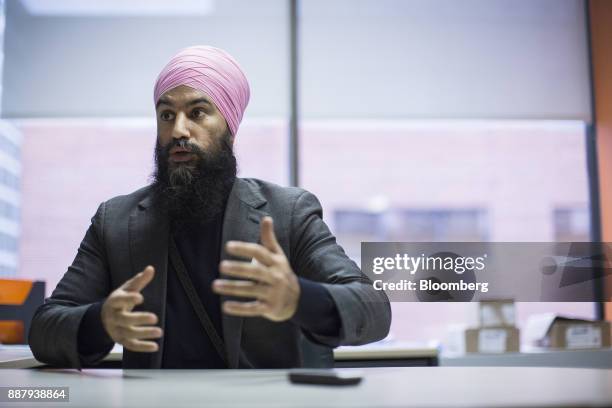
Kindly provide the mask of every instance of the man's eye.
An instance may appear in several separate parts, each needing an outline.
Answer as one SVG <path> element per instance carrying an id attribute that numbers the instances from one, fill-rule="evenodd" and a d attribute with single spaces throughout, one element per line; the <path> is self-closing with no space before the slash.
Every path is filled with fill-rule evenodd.
<path id="1" fill-rule="evenodd" d="M 204 116 L 205 114 L 204 110 L 202 109 L 194 109 L 192 112 L 192 117 L 195 118 L 200 118 Z"/>
<path id="2" fill-rule="evenodd" d="M 167 121 L 172 120 L 174 116 L 172 112 L 166 111 L 161 113 L 160 118 L 165 121 Z"/>

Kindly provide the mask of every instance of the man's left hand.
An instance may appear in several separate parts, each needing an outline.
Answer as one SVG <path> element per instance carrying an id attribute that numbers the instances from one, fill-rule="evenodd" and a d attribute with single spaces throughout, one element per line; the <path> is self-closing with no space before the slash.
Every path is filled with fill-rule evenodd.
<path id="1" fill-rule="evenodd" d="M 234 280 L 218 279 L 213 282 L 213 291 L 221 295 L 235 296 L 253 298 L 253 301 L 224 301 L 223 306 L 223 312 L 233 315 L 249 317 L 258 316 L 264 317 L 273 321 L 284 321 L 290 319 L 296 311 L 300 294 L 300 284 L 275 236 L 271 217 L 263 217 L 261 224 L 261 244 L 236 241 L 229 241 L 226 245 L 226 249 L 229 254 L 243 258 L 252 259 L 252 262 L 234 261 L 225 260 L 220 263 L 220 272 L 225 275 L 246 279 L 244 280 Z"/>

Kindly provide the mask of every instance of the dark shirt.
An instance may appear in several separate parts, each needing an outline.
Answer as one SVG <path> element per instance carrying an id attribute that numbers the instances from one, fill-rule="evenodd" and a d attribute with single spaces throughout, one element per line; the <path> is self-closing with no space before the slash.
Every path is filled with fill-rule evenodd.
<path id="1" fill-rule="evenodd" d="M 224 368 L 225 364 L 215 349 L 213 344 L 203 328 L 173 268 L 169 268 L 167 280 L 167 295 L 164 345 L 163 349 L 162 368 Z M 211 285 L 218 276 L 222 228 L 222 217 L 218 217 L 207 224 L 185 229 L 179 233 L 173 234 L 175 242 L 183 262 L 196 291 L 219 336 L 223 339 L 220 304 L 220 297 L 212 291 Z"/>
<path id="2" fill-rule="evenodd" d="M 167 278 L 167 291 L 162 368 L 225 368 L 224 364 L 204 330 L 175 273 L 170 268 Z M 223 337 L 219 296 L 212 291 L 211 284 L 219 275 L 220 250 L 223 219 L 221 215 L 212 221 L 197 228 L 190 228 L 173 235 L 183 262 L 206 310 L 219 335 Z M 338 311 L 331 296 L 322 284 L 298 277 L 301 292 L 296 312 L 291 320 L 306 332 L 327 336 L 334 336 L 339 333 L 341 323 Z M 81 356 L 90 356 L 94 354 L 108 352 L 113 342 L 106 333 L 101 320 L 102 301 L 93 304 L 88 308 L 80 325 L 78 335 L 78 349 Z"/>

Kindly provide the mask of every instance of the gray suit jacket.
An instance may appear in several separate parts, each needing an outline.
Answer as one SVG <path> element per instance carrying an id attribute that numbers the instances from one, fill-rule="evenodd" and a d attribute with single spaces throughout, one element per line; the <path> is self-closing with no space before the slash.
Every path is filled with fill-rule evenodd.
<path id="1" fill-rule="evenodd" d="M 100 205 L 72 263 L 52 294 L 37 311 L 33 319 L 29 336 L 30 347 L 38 360 L 52 365 L 77 367 L 98 362 L 104 355 L 84 356 L 78 354 L 77 339 L 79 325 L 88 307 L 94 302 L 102 300 L 115 289 L 148 265 L 154 265 L 156 273 L 153 280 L 143 291 L 144 303 L 135 310 L 147 310 L 158 315 L 162 327 L 165 320 L 166 278 L 168 271 L 168 251 L 169 227 L 167 219 L 154 207 L 150 185 L 126 196 L 116 197 Z M 384 338 L 388 332 L 391 320 L 390 306 L 385 293 L 373 290 L 370 281 L 346 255 L 322 219 L 322 208 L 314 195 L 300 188 L 282 187 L 260 180 L 237 178 L 229 197 L 223 223 L 221 259 L 232 259 L 223 248 L 228 240 L 259 242 L 259 222 L 264 215 L 273 217 L 276 236 L 296 274 L 305 278 L 323 283 L 336 304 L 342 326 L 338 337 L 327 337 L 308 334 L 311 339 L 328 346 L 363 344 Z M 290 321 L 277 323 L 263 318 L 243 318 L 225 315 L 221 318 L 229 368 L 248 367 L 294 367 L 302 365 L 300 345 L 301 330 Z M 157 353 L 139 353 L 123 350 L 123 368 L 160 368 L 163 349 L 163 337 Z"/>

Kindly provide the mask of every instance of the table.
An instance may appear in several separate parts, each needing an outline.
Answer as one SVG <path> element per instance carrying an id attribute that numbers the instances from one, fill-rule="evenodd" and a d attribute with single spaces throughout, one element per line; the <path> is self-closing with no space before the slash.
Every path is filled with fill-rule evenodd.
<path id="1" fill-rule="evenodd" d="M 438 366 L 438 348 L 424 344 L 397 342 L 379 342 L 360 346 L 343 346 L 335 349 L 334 353 L 335 367 L 399 367 L 422 366 Z"/>
<path id="2" fill-rule="evenodd" d="M 340 387 L 311 385 L 295 385 L 288 382 L 286 370 L 111 370 L 107 369 L 71 370 L 34 369 L 30 370 L 8 369 L 0 370 L 0 383 L 4 386 L 68 386 L 70 394 L 70 403 L 35 403 L 36 407 L 165 407 L 303 407 L 441 407 L 550 406 L 612 406 L 612 370 L 559 368 L 491 367 L 409 367 L 405 368 L 363 368 L 364 379 L 360 385 Z M 4 406 L 23 406 L 15 403 Z"/>
<path id="3" fill-rule="evenodd" d="M 443 354 L 438 357 L 438 352 L 436 348 L 423 345 L 417 347 L 413 344 L 396 343 L 381 345 L 374 344 L 356 347 L 344 346 L 334 350 L 335 367 L 390 367 L 433 366 L 466 367 L 488 366 L 507 367 L 557 367 L 580 368 L 601 368 L 612 369 L 612 349 L 596 350 L 555 350 L 527 349 L 520 353 L 448 355 Z M 0 345 L 0 368 L 26 368 L 39 367 L 43 365 L 35 359 L 27 345 Z M 104 360 L 103 367 L 120 368 L 120 362 L 122 358 L 122 346 L 116 345 Z"/>
<path id="4" fill-rule="evenodd" d="M 374 343 L 369 345 L 355 347 L 349 346 L 340 347 L 334 350 L 335 365 L 339 367 L 400 366 L 437 366 L 437 348 L 405 343 L 396 343 L 391 345 Z M 28 345 L 0 345 L 0 368 L 29 368 L 43 366 L 33 356 Z M 119 363 L 122 359 L 122 349 L 121 345 L 116 345 L 104 359 L 103 363 L 108 367 L 121 368 Z"/>
<path id="5" fill-rule="evenodd" d="M 590 350 L 551 350 L 530 348 L 524 348 L 523 352 L 517 353 L 489 354 L 468 354 L 455 356 L 442 354 L 439 359 L 439 366 L 453 366 L 457 367 L 466 366 L 476 367 L 474 366 L 539 367 L 558 367 L 581 368 L 601 368 L 612 369 L 612 349 Z"/>
<path id="6" fill-rule="evenodd" d="M 43 365 L 35 359 L 28 345 L 0 345 L 0 368 L 29 368 Z"/>

